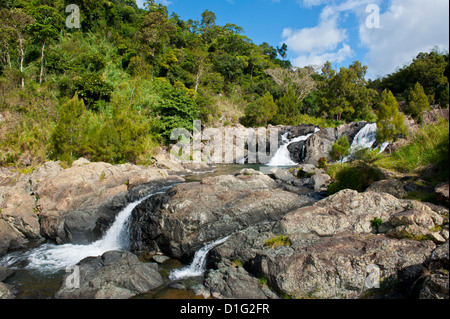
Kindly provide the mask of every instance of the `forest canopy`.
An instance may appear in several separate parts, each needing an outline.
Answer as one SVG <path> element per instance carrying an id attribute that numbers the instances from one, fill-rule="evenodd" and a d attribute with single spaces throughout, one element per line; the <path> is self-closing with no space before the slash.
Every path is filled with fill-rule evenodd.
<path id="1" fill-rule="evenodd" d="M 376 122 L 384 90 L 390 91 L 397 99 L 413 103 L 403 111 L 419 119 L 422 111 L 436 104 L 448 108 L 449 93 L 448 76 L 449 55 L 441 52 L 419 53 L 412 63 L 381 79 L 366 80 L 367 67 L 357 61 L 336 71 L 329 62 L 322 66 L 295 67 L 286 59 L 288 46 L 274 47 L 267 43 L 256 44 L 246 36 L 242 27 L 232 24 L 218 25 L 215 13 L 205 9 L 199 19 L 184 21 L 175 12 L 169 15 L 168 8 L 151 0 L 140 10 L 134 0 L 70 0 L 80 8 L 80 28 L 67 28 L 67 3 L 62 0 L 0 0 L 0 113 L 7 120 L 0 123 L 0 164 L 21 166 L 52 159 L 70 161 L 80 156 L 115 163 L 149 163 L 154 148 L 162 143 L 169 143 L 170 132 L 177 127 L 192 129 L 192 121 L 199 118 L 206 126 L 240 124 L 248 126 L 312 123 L 331 126 L 359 120 Z"/>

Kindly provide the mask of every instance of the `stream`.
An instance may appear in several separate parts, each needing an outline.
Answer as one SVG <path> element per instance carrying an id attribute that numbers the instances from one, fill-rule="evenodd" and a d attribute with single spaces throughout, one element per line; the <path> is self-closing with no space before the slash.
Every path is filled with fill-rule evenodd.
<path id="1" fill-rule="evenodd" d="M 171 187 L 150 194 L 139 200 L 129 204 L 117 215 L 115 221 L 102 238 L 95 242 L 88 245 L 75 245 L 71 244 L 57 245 L 51 242 L 30 244 L 28 248 L 15 251 L 0 258 L 0 265 L 6 266 L 14 270 L 14 274 L 3 282 L 16 288 L 15 294 L 17 299 L 51 299 L 61 287 L 67 267 L 75 264 L 86 257 L 102 255 L 105 251 L 118 250 L 129 250 L 129 239 L 126 224 L 134 208 L 142 202 L 152 196 L 163 193 Z M 224 242 L 227 238 L 214 243 L 210 243 L 196 253 L 192 264 L 186 265 L 175 259 L 170 259 L 159 265 L 159 270 L 164 279 L 165 285 L 133 298 L 140 299 L 202 299 L 189 288 L 201 283 L 208 252 L 217 245 Z M 197 182 L 206 177 L 238 173 L 241 169 L 248 168 L 259 169 L 261 165 L 228 164 L 226 165 L 216 165 L 215 172 L 210 172 L 185 176 L 186 182 Z M 150 262 L 152 255 L 138 254 L 139 259 L 143 262 Z"/>
<path id="2" fill-rule="evenodd" d="M 116 216 L 116 220 L 101 239 L 88 245 L 75 245 L 71 244 L 57 245 L 51 242 L 30 244 L 30 247 L 10 253 L 0 259 L 0 265 L 9 267 L 16 272 L 3 282 L 16 288 L 15 294 L 17 299 L 51 299 L 61 287 L 66 267 L 73 265 L 88 256 L 98 256 L 107 251 L 116 250 L 129 250 L 129 236 L 127 222 L 134 208 L 149 197 L 166 192 L 170 187 L 161 189 L 141 199 L 129 204 Z M 169 259 L 159 265 L 159 270 L 164 280 L 165 285 L 133 298 L 142 299 L 188 299 L 203 298 L 195 295 L 191 287 L 202 283 L 207 254 L 210 250 L 224 242 L 228 238 L 224 238 L 207 244 L 195 254 L 193 262 L 189 265 L 184 265 L 179 260 Z M 283 168 L 298 165 L 291 160 L 288 149 L 289 144 L 308 139 L 310 135 L 301 136 L 289 141 L 286 133 L 282 138 L 282 144 L 275 155 L 267 165 L 255 164 L 228 164 L 216 165 L 214 172 L 204 172 L 184 177 L 187 183 L 200 181 L 205 177 L 236 174 L 241 170 L 247 168 L 259 170 L 275 167 Z M 376 124 L 368 124 L 356 135 L 351 148 L 356 149 L 361 146 L 371 148 L 375 142 Z M 150 262 L 152 255 L 140 254 L 139 259 L 143 262 Z M 387 144 L 382 144 L 379 150 L 384 150 Z"/>

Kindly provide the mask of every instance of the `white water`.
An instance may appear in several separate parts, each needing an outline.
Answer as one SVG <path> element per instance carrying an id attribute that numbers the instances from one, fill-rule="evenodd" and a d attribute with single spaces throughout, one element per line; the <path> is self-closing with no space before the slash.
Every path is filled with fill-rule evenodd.
<path id="1" fill-rule="evenodd" d="M 29 261 L 25 268 L 30 269 L 37 269 L 44 272 L 49 271 L 56 271 L 76 264 L 84 258 L 92 256 L 99 256 L 108 251 L 117 250 L 128 250 L 130 242 L 127 223 L 135 207 L 150 197 L 164 192 L 158 192 L 147 196 L 126 206 L 117 216 L 113 224 L 106 233 L 103 238 L 89 245 L 79 245 L 67 244 L 61 245 L 45 244 L 33 250 L 23 253 L 13 253 L 6 256 L 0 263 L 8 266 L 20 261 Z"/>
<path id="2" fill-rule="evenodd" d="M 369 123 L 358 132 L 354 139 L 350 148 L 350 153 L 352 153 L 358 149 L 363 149 L 365 148 L 372 149 L 374 144 L 376 143 L 376 139 L 377 123 Z M 384 143 L 378 147 L 381 154 L 385 150 L 389 143 Z M 347 162 L 350 156 L 346 156 L 343 161 Z"/>
<path id="3" fill-rule="evenodd" d="M 229 237 L 218 240 L 212 243 L 206 245 L 199 250 L 195 253 L 194 258 L 192 262 L 189 266 L 179 269 L 174 270 L 169 274 L 169 279 L 176 280 L 184 278 L 201 276 L 204 274 L 206 267 L 206 257 L 210 250 L 219 245 L 225 242 Z"/>
<path id="4" fill-rule="evenodd" d="M 295 166 L 299 164 L 293 161 L 292 161 L 288 147 L 291 144 L 306 140 L 312 135 L 318 132 L 320 129 L 316 128 L 314 133 L 309 134 L 304 136 L 300 136 L 291 140 L 288 139 L 289 132 L 285 133 L 282 137 L 282 145 L 277 151 L 273 158 L 265 165 L 269 166 Z"/>

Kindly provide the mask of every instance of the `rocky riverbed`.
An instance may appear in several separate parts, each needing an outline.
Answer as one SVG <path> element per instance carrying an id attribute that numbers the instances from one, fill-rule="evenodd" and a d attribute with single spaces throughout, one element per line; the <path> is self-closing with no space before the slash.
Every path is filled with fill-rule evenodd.
<path id="1" fill-rule="evenodd" d="M 150 197 L 138 204 L 132 211 L 126 225 L 130 241 L 129 249 L 108 251 L 79 261 L 80 286 L 74 290 L 66 284 L 71 275 L 59 271 L 50 298 L 126 298 L 156 295 L 167 287 L 187 298 L 327 298 L 448 298 L 448 211 L 446 207 L 398 198 L 383 189 L 382 182 L 362 194 L 347 189 L 327 198 L 325 191 L 330 181 L 328 176 L 310 164 L 292 169 L 273 169 L 264 173 L 254 169 L 242 169 L 233 174 L 200 176 L 187 182 L 183 178 L 197 170 L 211 170 L 207 165 L 189 167 L 161 158 L 153 167 L 91 163 L 83 158 L 73 163 L 72 168 L 63 168 L 58 162 L 49 162 L 33 171 L 25 173 L 3 168 L 0 172 L 0 258 L 6 258 L 33 245 L 39 247 L 50 241 L 59 245 L 87 245 L 103 237 L 120 212 L 129 204 L 165 186 L 170 186 L 169 190 Z M 196 252 L 207 244 L 227 236 L 227 241 L 209 251 L 205 276 L 191 280 L 170 281 L 167 274 L 170 270 L 191 262 Z M 0 266 L 0 298 L 14 298 L 18 290 L 12 279 L 27 264 Z M 380 285 L 368 285 L 367 280 L 374 268 Z M 314 171 L 314 176 L 305 179 L 297 170 Z"/>

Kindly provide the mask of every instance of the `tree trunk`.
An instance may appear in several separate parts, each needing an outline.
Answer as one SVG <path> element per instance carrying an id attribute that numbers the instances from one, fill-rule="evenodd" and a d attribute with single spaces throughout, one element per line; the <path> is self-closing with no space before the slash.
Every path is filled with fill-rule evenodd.
<path id="1" fill-rule="evenodd" d="M 23 44 L 23 40 L 19 33 L 19 43 L 20 47 L 19 51 L 20 59 L 20 70 L 22 74 L 21 83 L 22 88 L 24 88 L 24 84 L 23 67 L 24 55 Z"/>
<path id="2" fill-rule="evenodd" d="M 197 73 L 196 78 L 195 92 L 198 92 L 198 88 L 200 83 L 201 75 L 201 73 L 202 71 L 200 67 Z"/>
<path id="3" fill-rule="evenodd" d="M 44 52 L 46 43 L 46 39 L 44 39 L 44 41 L 41 52 L 41 67 L 40 74 L 39 85 L 43 84 L 42 83 L 43 74 L 44 68 Z"/>

